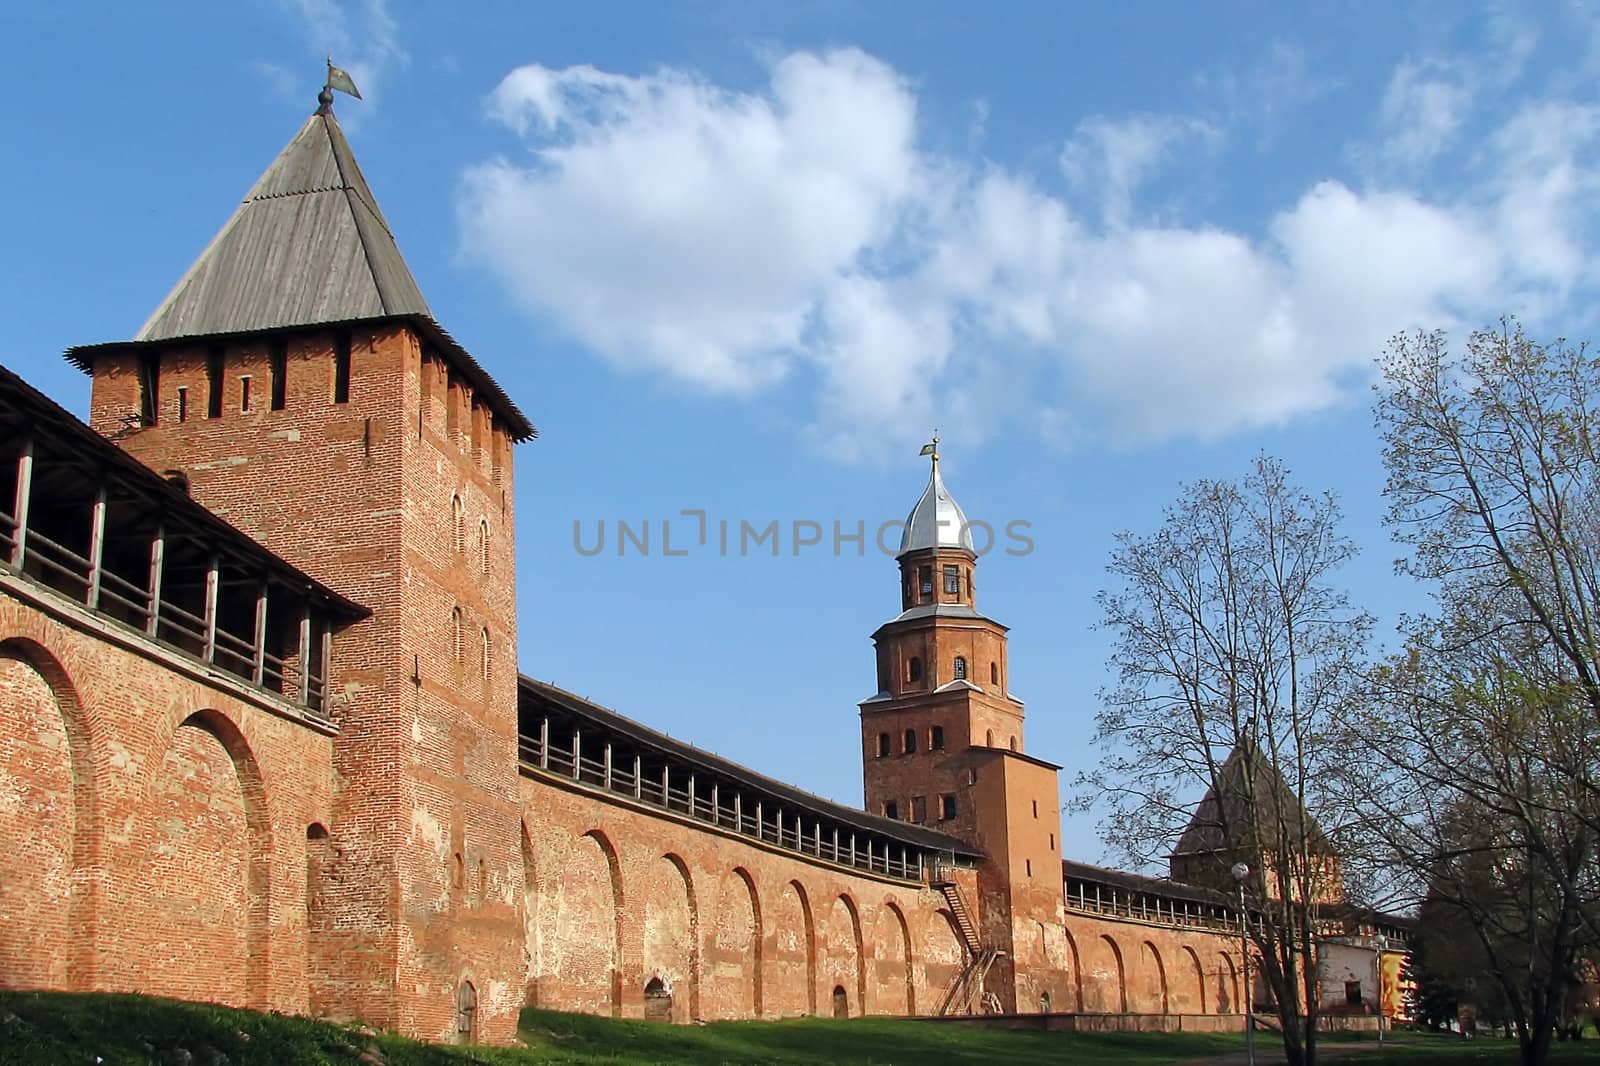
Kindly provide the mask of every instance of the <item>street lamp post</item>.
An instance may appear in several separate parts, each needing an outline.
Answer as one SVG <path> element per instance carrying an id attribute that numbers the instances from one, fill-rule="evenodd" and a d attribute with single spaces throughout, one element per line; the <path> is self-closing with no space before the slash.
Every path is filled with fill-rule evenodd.
<path id="1" fill-rule="evenodd" d="M 1253 1009 L 1253 988 L 1251 984 L 1247 919 L 1244 888 L 1251 871 L 1247 864 L 1240 862 L 1232 866 L 1231 873 L 1238 886 L 1240 921 L 1241 951 L 1243 976 L 1241 1001 L 1245 1012 L 1246 1053 L 1248 1066 L 1255 1066 L 1253 1035 L 1254 1024 Z"/>

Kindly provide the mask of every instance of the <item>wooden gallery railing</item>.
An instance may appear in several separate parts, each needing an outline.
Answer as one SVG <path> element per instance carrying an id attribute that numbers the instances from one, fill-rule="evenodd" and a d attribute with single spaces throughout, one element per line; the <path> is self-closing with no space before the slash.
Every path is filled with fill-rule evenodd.
<path id="1" fill-rule="evenodd" d="M 808 820 L 798 811 L 791 818 L 774 802 L 758 798 L 749 803 L 743 791 L 713 782 L 708 790 L 697 787 L 695 771 L 662 763 L 659 773 L 645 771 L 640 755 L 614 760 L 612 744 L 603 738 L 572 729 L 565 745 L 553 738 L 549 719 L 543 719 L 538 736 L 519 736 L 519 757 L 524 764 L 667 811 L 681 814 L 822 861 L 909 882 L 925 882 L 933 858 L 921 849 L 840 825 L 814 815 Z"/>
<path id="2" fill-rule="evenodd" d="M 56 521 L 46 530 L 35 482 L 35 445 L 25 442 L 16 465 L 15 489 L 9 512 L 0 508 L 0 567 L 79 603 L 101 617 L 139 632 L 167 647 L 297 703 L 321 717 L 327 714 L 327 667 L 331 660 L 332 628 L 306 595 L 238 557 L 205 546 L 205 534 L 158 522 L 151 534 L 134 534 L 128 530 L 107 530 L 108 490 L 104 482 L 97 489 L 87 515 L 87 530 L 61 528 L 72 508 L 56 506 L 49 512 Z M 187 607 L 178 600 L 171 550 L 177 538 L 191 555 L 200 546 L 199 584 L 188 586 Z M 125 572 L 128 542 L 136 536 L 145 546 L 136 551 L 145 579 L 140 582 L 110 566 L 107 552 L 110 533 L 122 547 Z M 248 635 L 229 631 L 227 617 L 248 621 Z M 61 542 L 70 536 L 88 547 L 81 552 Z"/>

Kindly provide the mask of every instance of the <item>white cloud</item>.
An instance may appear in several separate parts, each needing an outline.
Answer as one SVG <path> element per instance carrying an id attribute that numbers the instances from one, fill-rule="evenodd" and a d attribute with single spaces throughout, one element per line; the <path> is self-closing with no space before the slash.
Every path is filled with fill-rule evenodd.
<path id="1" fill-rule="evenodd" d="M 935 154 L 921 145 L 913 89 L 888 65 L 853 49 L 779 57 L 760 91 L 733 92 L 679 70 L 630 77 L 586 68 L 514 70 L 491 96 L 490 113 L 527 143 L 527 157 L 487 161 L 466 173 L 459 206 L 466 248 L 528 308 L 617 365 L 662 373 L 713 390 L 746 395 L 777 388 L 804 395 L 811 440 L 846 459 L 920 439 L 934 423 L 968 439 L 1017 417 L 1052 440 L 1209 438 L 1318 411 L 1354 395 L 1386 338 L 1400 328 L 1477 324 L 1507 309 L 1508 293 L 1528 306 L 1561 301 L 1588 273 L 1600 111 L 1527 107 L 1504 121 L 1490 148 L 1474 158 L 1471 183 L 1448 197 L 1425 197 L 1392 181 L 1369 189 L 1325 178 L 1261 220 L 1258 232 L 1154 219 L 1140 209 L 1141 187 L 1218 143 L 1216 126 L 1178 116 L 1097 117 L 1080 124 L 1062 154 L 1065 187 L 973 158 Z M 1452 109 L 1397 73 L 1395 119 L 1409 123 L 1414 158 L 1447 151 L 1457 130 Z"/>
<path id="2" fill-rule="evenodd" d="M 1404 168 L 1415 168 L 1431 162 L 1451 145 L 1466 119 L 1472 102 L 1473 88 L 1458 72 L 1441 63 L 1406 60 L 1393 72 L 1380 106 L 1380 122 L 1384 132 L 1381 149 L 1385 161 Z"/>
<path id="3" fill-rule="evenodd" d="M 1141 115 L 1120 119 L 1096 116 L 1081 123 L 1063 151 L 1060 164 L 1072 188 L 1100 201 L 1106 222 L 1119 226 L 1128 222 L 1135 198 L 1146 180 L 1170 162 L 1180 150 L 1206 151 L 1219 139 L 1219 131 L 1210 123 L 1199 119 L 1169 115 Z"/>

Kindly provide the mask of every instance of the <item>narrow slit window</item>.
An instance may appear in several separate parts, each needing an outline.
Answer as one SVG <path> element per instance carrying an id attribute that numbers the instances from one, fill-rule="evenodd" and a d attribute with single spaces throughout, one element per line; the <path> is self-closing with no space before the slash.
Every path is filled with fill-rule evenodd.
<path id="1" fill-rule="evenodd" d="M 252 379 L 250 375 L 241 375 L 240 379 L 241 401 L 241 412 L 248 413 L 251 409 L 251 387 Z"/>
<path id="2" fill-rule="evenodd" d="M 907 729 L 904 733 L 904 754 L 914 754 L 917 750 L 917 732 L 913 729 Z"/>
<path id="3" fill-rule="evenodd" d="M 492 650 L 492 643 L 489 630 L 485 627 L 481 632 L 481 675 L 483 680 L 488 681 L 491 676 Z"/>
<path id="4" fill-rule="evenodd" d="M 460 555 L 465 551 L 464 524 L 464 506 L 459 495 L 453 495 L 451 504 L 452 512 L 452 549 L 455 554 Z"/>
<path id="5" fill-rule="evenodd" d="M 479 570 L 481 574 L 488 574 L 490 567 L 490 535 L 487 520 L 480 519 L 478 531 L 478 544 L 477 542 Z"/>
<path id="6" fill-rule="evenodd" d="M 891 739 L 890 734 L 885 732 L 878 735 L 877 750 L 877 756 L 881 758 L 889 756 L 891 752 Z"/>
<path id="7" fill-rule="evenodd" d="M 269 354 L 270 398 L 270 410 L 283 410 L 286 405 L 287 381 L 287 342 L 281 339 L 273 341 Z"/>
<path id="8" fill-rule="evenodd" d="M 963 680 L 967 678 L 967 662 L 965 658 L 961 656 L 957 656 L 954 660 L 953 665 L 953 678 Z"/>
<path id="9" fill-rule="evenodd" d="M 945 741 L 944 730 L 942 726 L 933 726 L 930 731 L 930 750 L 943 750 L 945 746 Z"/>
<path id="10" fill-rule="evenodd" d="M 944 592 L 948 595 L 959 596 L 961 588 L 960 568 L 956 566 L 947 566 L 943 568 Z"/>
<path id="11" fill-rule="evenodd" d="M 138 377 L 140 408 L 140 420 L 143 426 L 156 426 L 159 420 L 159 389 L 161 356 L 159 352 L 146 352 L 139 355 Z"/>
<path id="12" fill-rule="evenodd" d="M 216 419 L 222 417 L 223 405 L 224 373 L 223 352 L 219 349 L 213 348 L 207 353 L 207 418 Z"/>
<path id="13" fill-rule="evenodd" d="M 907 677 L 909 682 L 914 683 L 922 681 L 923 669 L 920 657 L 912 657 L 909 661 L 907 671 Z"/>
<path id="14" fill-rule="evenodd" d="M 950 820 L 957 817 L 957 800 L 955 795 L 951 794 L 945 794 L 940 797 L 940 814 L 941 820 Z"/>
<path id="15" fill-rule="evenodd" d="M 188 388 L 180 386 L 177 390 L 177 421 L 182 423 L 187 421 L 188 407 Z"/>
<path id="16" fill-rule="evenodd" d="M 336 335 L 334 343 L 334 361 L 333 404 L 344 404 L 349 402 L 351 371 L 351 342 L 349 334 L 342 332 Z"/>

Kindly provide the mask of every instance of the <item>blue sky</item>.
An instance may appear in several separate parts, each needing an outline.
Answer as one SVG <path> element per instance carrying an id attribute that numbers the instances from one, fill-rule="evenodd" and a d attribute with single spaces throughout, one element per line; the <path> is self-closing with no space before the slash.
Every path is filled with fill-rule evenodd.
<path id="1" fill-rule="evenodd" d="M 0 92 L 10 165 L 0 170 L 0 290 L 8 294 L 3 360 L 82 415 L 88 384 L 58 357 L 67 345 L 130 337 L 314 105 L 325 51 L 350 70 L 367 97 L 336 108 L 433 311 L 519 401 L 543 433 L 516 458 L 521 668 L 761 770 L 846 802 L 860 802 L 857 703 L 875 688 L 869 633 L 898 609 L 895 565 L 870 544 L 878 524 L 904 517 L 927 477 L 917 446 L 939 426 L 950 488 L 972 518 L 1030 522 L 1028 555 L 989 554 L 979 566 L 979 607 L 1011 627 L 1012 688 L 1028 703 L 1028 751 L 1076 770 L 1086 764 L 1107 647 L 1093 603 L 1117 529 L 1149 530 L 1186 479 L 1238 476 L 1258 450 L 1281 456 L 1304 487 L 1338 491 L 1364 556 L 1345 575 L 1354 598 L 1385 621 L 1423 601 L 1392 573 L 1367 389 L 1385 337 L 1418 326 L 1463 330 L 1515 311 L 1543 336 L 1593 333 L 1600 132 L 1600 19 L 1589 5 L 1009 5 L 792 3 L 299 3 L 11 6 L 0 17 L 9 52 Z M 718 521 L 781 525 L 781 555 L 716 551 Z M 651 527 L 651 553 L 616 555 L 616 520 Z M 1063 830 L 1069 856 L 1101 857 L 1092 817 Z M 833 552 L 833 523 L 870 531 L 865 549 Z M 608 550 L 589 558 L 574 548 L 575 522 L 589 545 L 604 520 Z M 818 522 L 824 542 L 793 550 L 794 522 Z M 706 511 L 714 534 L 701 548 L 684 510 Z M 669 521 L 685 556 L 662 555 L 661 523 Z"/>

